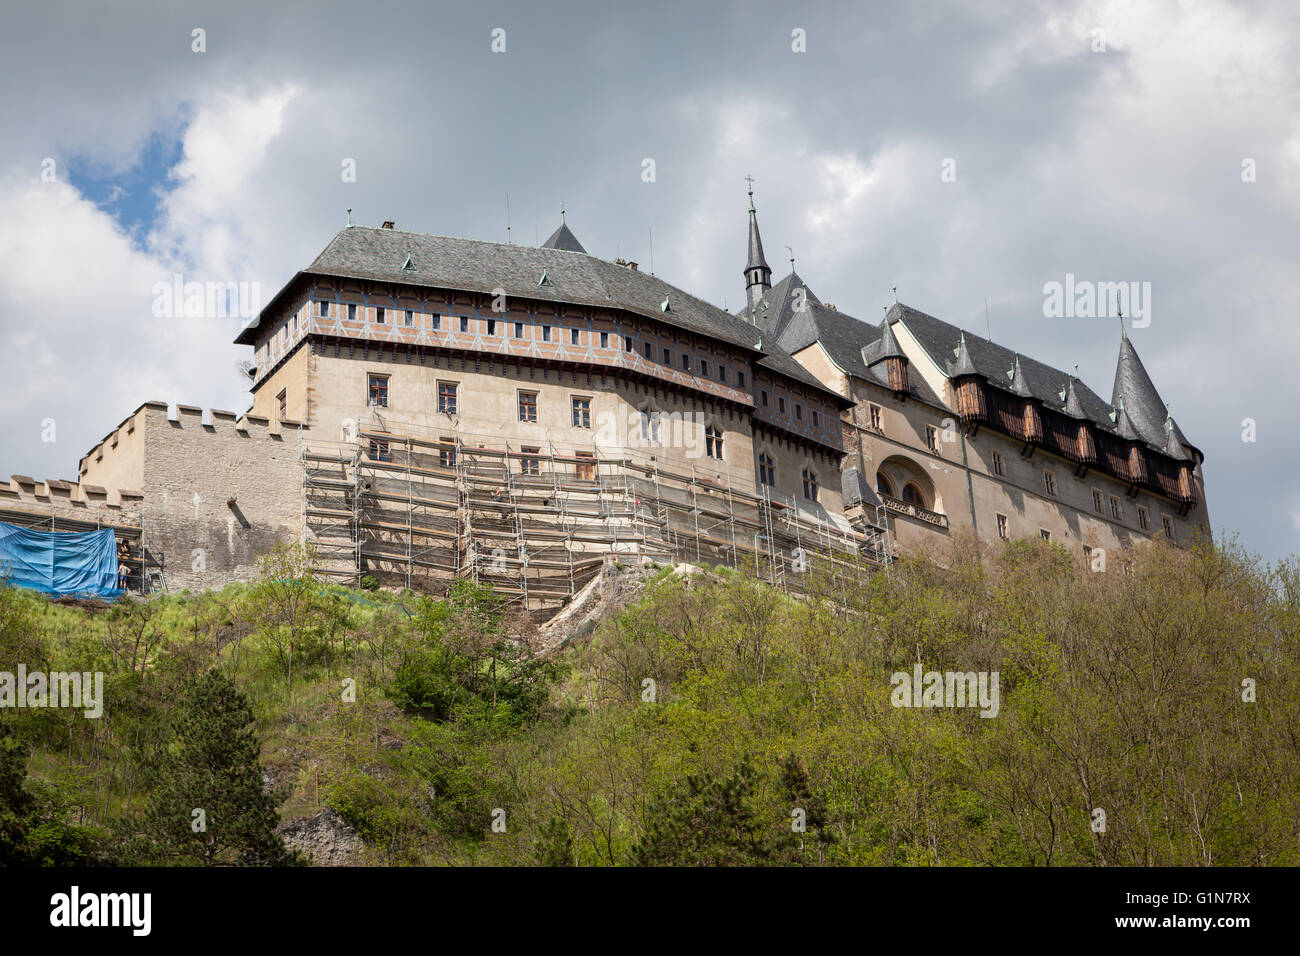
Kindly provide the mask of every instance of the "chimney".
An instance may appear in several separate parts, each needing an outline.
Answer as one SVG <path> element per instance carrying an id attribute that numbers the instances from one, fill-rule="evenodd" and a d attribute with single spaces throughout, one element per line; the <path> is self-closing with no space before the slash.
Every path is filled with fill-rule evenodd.
<path id="1" fill-rule="evenodd" d="M 386 229 L 395 229 L 395 222 L 391 220 L 387 220 L 382 223 L 381 228 Z"/>

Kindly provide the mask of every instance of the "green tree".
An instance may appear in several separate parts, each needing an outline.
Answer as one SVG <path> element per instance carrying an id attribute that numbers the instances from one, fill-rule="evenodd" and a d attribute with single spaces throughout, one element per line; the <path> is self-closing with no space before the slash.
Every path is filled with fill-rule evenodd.
<path id="1" fill-rule="evenodd" d="M 252 709 L 229 677 L 213 669 L 190 686 L 181 701 L 174 722 L 174 743 L 162 760 L 144 818 L 154 857 L 169 863 L 212 865 L 283 865 L 296 862 L 276 832 L 278 796 L 265 791 Z"/>

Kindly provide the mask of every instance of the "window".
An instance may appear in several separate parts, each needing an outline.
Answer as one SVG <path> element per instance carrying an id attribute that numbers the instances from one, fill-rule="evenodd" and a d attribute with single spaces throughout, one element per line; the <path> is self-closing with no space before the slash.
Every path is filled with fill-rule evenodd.
<path id="1" fill-rule="evenodd" d="M 1053 472 L 1048 470 L 1044 470 L 1043 474 L 1046 493 L 1051 496 L 1056 496 L 1057 492 L 1055 476 Z"/>
<path id="2" fill-rule="evenodd" d="M 382 307 L 376 307 L 376 324 L 385 324 L 385 309 Z"/>
<path id="3" fill-rule="evenodd" d="M 690 373 L 691 366 L 690 357 L 687 353 L 682 353 L 681 358 L 681 369 Z"/>
<path id="4" fill-rule="evenodd" d="M 745 384 L 745 377 L 744 372 L 738 370 L 737 373 L 738 387 L 744 388 Z"/>
<path id="5" fill-rule="evenodd" d="M 721 460 L 723 457 L 723 433 L 714 425 L 708 425 L 705 431 L 706 456 Z"/>
<path id="6" fill-rule="evenodd" d="M 283 420 L 287 418 L 287 389 L 279 392 L 277 396 L 278 414 L 279 419 Z"/>
<path id="7" fill-rule="evenodd" d="M 671 354 L 670 349 L 665 347 L 663 350 L 663 365 L 671 365 Z"/>
<path id="8" fill-rule="evenodd" d="M 369 443 L 369 458 L 378 461 L 390 461 L 389 447 L 389 443 L 385 440 L 371 439 Z"/>
<path id="9" fill-rule="evenodd" d="M 1167 515 L 1162 515 L 1162 523 L 1165 536 L 1171 542 L 1176 541 L 1174 525 L 1172 519 Z"/>
<path id="10" fill-rule="evenodd" d="M 1122 516 L 1121 504 L 1118 498 L 1114 496 L 1110 496 L 1109 500 L 1110 506 L 1110 514 L 1113 519 L 1120 520 Z"/>
<path id="11" fill-rule="evenodd" d="M 813 409 L 812 414 L 812 421 L 814 428 L 820 428 L 820 419 L 819 412 Z"/>
<path id="12" fill-rule="evenodd" d="M 782 396 L 778 396 L 778 413 L 784 414 L 786 410 L 786 399 Z"/>
<path id="13" fill-rule="evenodd" d="M 660 431 L 660 413 L 656 411 L 652 412 L 646 408 L 640 411 L 640 430 L 642 440 L 653 443 L 658 443 Z"/>
<path id="14" fill-rule="evenodd" d="M 1149 530 L 1149 516 L 1146 508 L 1142 507 L 1137 507 L 1137 513 L 1138 521 L 1140 528 L 1144 531 Z"/>
<path id="15" fill-rule="evenodd" d="M 650 360 L 652 352 L 652 345 L 648 340 L 643 343 L 643 354 L 645 359 Z"/>
<path id="16" fill-rule="evenodd" d="M 572 345 L 579 345 L 579 330 L 575 328 L 570 330 L 571 334 L 570 337 Z"/>
<path id="17" fill-rule="evenodd" d="M 936 455 L 939 455 L 938 438 L 938 431 L 934 426 L 926 425 L 926 436 L 927 446 L 930 452 Z"/>
<path id="18" fill-rule="evenodd" d="M 1047 541 L 1051 541 L 1051 534 L 1048 530 L 1044 529 L 1040 529 L 1040 536 L 1042 540 Z"/>
<path id="19" fill-rule="evenodd" d="M 405 326 L 410 327 L 414 326 L 414 315 L 413 310 L 405 310 L 404 322 Z"/>
<path id="20" fill-rule="evenodd" d="M 487 335 L 492 336 L 496 336 L 496 331 L 497 321 L 494 319 L 487 319 Z"/>
<path id="21" fill-rule="evenodd" d="M 523 457 L 520 462 L 520 474 L 525 475 L 536 476 L 540 474 L 540 466 L 539 459 L 540 447 L 523 446 L 521 449 Z"/>
<path id="22" fill-rule="evenodd" d="M 347 309 L 347 319 L 350 321 L 356 321 L 356 304 L 348 304 Z"/>
<path id="23" fill-rule="evenodd" d="M 604 331 L 599 333 L 599 340 L 601 348 L 608 348 L 608 343 L 609 333 Z"/>
<path id="24" fill-rule="evenodd" d="M 769 404 L 768 394 L 766 390 L 761 390 L 761 404 L 766 408 Z"/>
<path id="25" fill-rule="evenodd" d="M 591 459 L 591 462 L 583 461 L 576 462 L 576 476 L 578 480 L 593 481 L 596 475 L 596 470 L 593 453 L 579 451 L 575 453 L 575 457 L 579 459 Z"/>
<path id="26" fill-rule="evenodd" d="M 591 428 L 591 398 L 575 398 L 572 399 L 572 423 L 573 427 L 582 428 Z"/>
<path id="27" fill-rule="evenodd" d="M 538 396 L 536 392 L 520 392 L 518 398 L 518 409 L 519 421 L 533 423 L 538 422 L 538 408 L 537 404 Z"/>
<path id="28" fill-rule="evenodd" d="M 883 415 L 881 406 L 873 404 L 868 404 L 869 413 L 870 427 L 874 430 L 879 431 L 883 431 Z"/>
<path id="29" fill-rule="evenodd" d="M 726 383 L 727 379 L 727 371 L 726 367 L 719 364 L 718 369 L 718 378 L 720 383 Z"/>
<path id="30" fill-rule="evenodd" d="M 546 342 L 551 341 L 551 327 L 547 325 L 542 325 L 542 340 Z"/>
<path id="31" fill-rule="evenodd" d="M 917 486 L 913 483 L 909 482 L 903 487 L 902 497 L 903 501 L 918 507 L 925 508 L 927 504 L 924 496 Z"/>
<path id="32" fill-rule="evenodd" d="M 800 403 L 795 403 L 794 410 L 795 408 L 795 416 L 796 420 L 802 421 L 802 407 Z"/>
<path id="33" fill-rule="evenodd" d="M 389 376 L 370 373 L 368 377 L 368 395 L 370 404 L 379 407 L 388 407 L 388 390 Z"/>
<path id="34" fill-rule="evenodd" d="M 457 460 L 455 438 L 443 436 L 440 438 L 439 463 L 442 468 L 454 468 Z"/>
<path id="35" fill-rule="evenodd" d="M 1103 500 L 1101 492 L 1096 489 L 1092 490 L 1093 507 L 1095 512 L 1099 514 L 1103 514 Z"/>
<path id="36" fill-rule="evenodd" d="M 437 387 L 438 403 L 438 412 L 449 415 L 457 414 L 457 385 L 453 383 L 439 382 Z"/>
<path id="37" fill-rule="evenodd" d="M 441 326 L 441 315 L 436 313 L 431 315 L 432 330 L 440 330 Z"/>
<path id="38" fill-rule="evenodd" d="M 991 465 L 993 473 L 999 476 L 1005 476 L 1005 470 L 1003 456 L 997 451 L 991 451 Z"/>
<path id="39" fill-rule="evenodd" d="M 459 328 L 460 332 L 465 333 L 469 331 L 469 319 L 465 316 L 461 316 L 459 320 Z"/>
<path id="40" fill-rule="evenodd" d="M 1008 540 L 1008 520 L 1006 515 L 1001 514 L 997 514 L 996 517 L 998 537 L 1003 540 Z"/>
<path id="41" fill-rule="evenodd" d="M 701 359 L 700 362 L 700 376 L 707 379 L 709 375 L 709 368 L 707 360 Z"/>
<path id="42" fill-rule="evenodd" d="M 809 469 L 805 468 L 802 472 L 802 485 L 804 498 L 815 503 L 818 499 L 818 485 L 816 475 Z"/>
<path id="43" fill-rule="evenodd" d="M 629 352 L 635 351 L 634 350 L 633 340 L 631 336 L 624 336 L 624 351 Z"/>
<path id="44" fill-rule="evenodd" d="M 894 490 L 892 484 L 886 475 L 882 472 L 878 472 L 876 482 L 877 493 L 891 497 L 895 497 Z"/>
<path id="45" fill-rule="evenodd" d="M 760 484 L 771 487 L 775 487 L 775 472 L 774 461 L 770 455 L 763 453 L 759 458 L 759 476 Z"/>
<path id="46" fill-rule="evenodd" d="M 318 301 L 318 315 L 324 317 L 329 317 L 329 303 L 324 301 Z"/>
<path id="47" fill-rule="evenodd" d="M 522 322 L 514 322 L 514 338 L 523 338 L 523 329 L 524 327 Z"/>

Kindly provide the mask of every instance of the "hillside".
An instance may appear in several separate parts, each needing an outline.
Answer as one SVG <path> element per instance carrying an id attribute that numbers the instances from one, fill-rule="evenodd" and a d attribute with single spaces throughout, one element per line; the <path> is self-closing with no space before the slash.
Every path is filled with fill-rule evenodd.
<path id="1" fill-rule="evenodd" d="M 79 710 L 27 708 L 0 710 L 0 862 L 281 863 L 274 825 L 320 862 L 397 864 L 1274 865 L 1300 863 L 1300 567 L 1294 559 L 1270 569 L 1230 545 L 1177 551 L 1156 542 L 1097 574 L 1049 543 L 1015 542 L 992 562 L 955 550 L 938 563 L 917 559 L 865 580 L 853 594 L 830 582 L 798 601 L 733 570 L 613 569 L 602 595 L 547 626 L 502 610 L 489 592 L 462 581 L 445 600 L 320 584 L 303 572 L 307 556 L 291 548 L 267 558 L 260 583 L 109 607 L 59 603 L 10 588 L 0 589 L 0 671 L 104 671 L 104 716 L 87 720 Z M 900 687 L 919 670 L 987 675 L 981 706 L 898 707 Z M 203 833 L 191 835 L 188 820 L 196 807 L 214 807 Z"/>

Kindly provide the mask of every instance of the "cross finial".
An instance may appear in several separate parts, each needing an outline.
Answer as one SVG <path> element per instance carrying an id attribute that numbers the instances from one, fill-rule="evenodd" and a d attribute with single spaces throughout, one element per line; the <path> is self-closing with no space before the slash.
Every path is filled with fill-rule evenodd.
<path id="1" fill-rule="evenodd" d="M 788 246 L 784 246 L 786 247 L 790 254 L 789 259 L 791 265 L 792 274 L 794 272 L 795 260 L 793 253 L 792 247 Z"/>
<path id="2" fill-rule="evenodd" d="M 896 286 L 891 288 L 892 290 L 895 304 L 898 304 L 897 288 Z"/>
<path id="3" fill-rule="evenodd" d="M 748 191 L 750 211 L 754 211 L 753 200 L 753 191 L 752 187 L 753 183 L 753 177 L 747 173 L 745 179 L 748 185 Z"/>
<path id="4" fill-rule="evenodd" d="M 561 210 L 562 224 L 566 223 L 565 222 L 565 211 L 564 204 L 562 201 L 560 212 Z"/>

